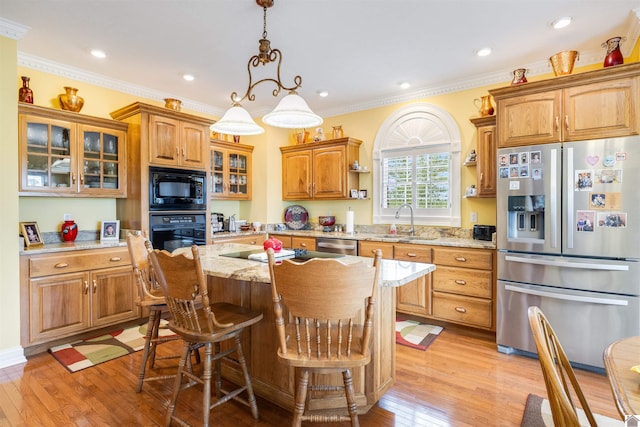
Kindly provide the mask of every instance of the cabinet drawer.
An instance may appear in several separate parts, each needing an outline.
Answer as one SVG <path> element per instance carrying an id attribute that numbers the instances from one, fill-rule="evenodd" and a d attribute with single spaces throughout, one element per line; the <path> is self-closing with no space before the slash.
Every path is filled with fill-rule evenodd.
<path id="1" fill-rule="evenodd" d="M 449 292 L 463 295 L 487 298 L 491 298 L 492 294 L 492 271 L 439 266 L 433 273 L 433 287 L 435 291 Z"/>
<path id="2" fill-rule="evenodd" d="M 432 258 L 431 253 L 431 247 L 427 246 L 417 245 L 402 245 L 394 244 L 394 259 L 397 260 L 417 262 L 431 263 Z"/>
<path id="3" fill-rule="evenodd" d="M 34 257 L 29 260 L 29 273 L 30 277 L 37 277 L 74 272 L 84 271 L 112 267 L 126 266 L 131 264 L 127 248 L 119 248 L 117 249 L 102 249 L 94 251 L 84 251 L 67 255 L 55 254 L 55 256 L 39 257 Z"/>
<path id="4" fill-rule="evenodd" d="M 373 257 L 375 249 L 381 249 L 382 253 L 382 258 L 387 259 L 393 259 L 394 248 L 392 243 L 384 242 L 360 241 L 358 255 L 365 257 Z"/>
<path id="5" fill-rule="evenodd" d="M 492 310 L 492 305 L 491 301 L 482 299 L 443 293 L 434 291 L 432 295 L 433 312 L 433 316 L 441 319 L 472 326 L 477 326 L 485 328 L 491 328 Z"/>
<path id="6" fill-rule="evenodd" d="M 301 237 L 291 236 L 291 248 L 296 249 L 316 250 L 316 239 L 307 237 Z"/>
<path id="7" fill-rule="evenodd" d="M 493 252 L 489 250 L 480 250 L 457 248 L 438 248 L 433 249 L 433 263 L 439 266 L 449 266 L 469 268 L 492 270 L 493 264 Z"/>

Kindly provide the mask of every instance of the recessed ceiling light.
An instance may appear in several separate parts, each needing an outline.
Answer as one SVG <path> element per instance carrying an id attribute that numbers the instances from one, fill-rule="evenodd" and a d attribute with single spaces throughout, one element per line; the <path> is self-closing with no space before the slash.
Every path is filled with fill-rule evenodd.
<path id="1" fill-rule="evenodd" d="M 183 76 L 184 80 L 188 81 L 192 81 L 196 78 L 191 74 L 184 74 Z"/>
<path id="2" fill-rule="evenodd" d="M 478 56 L 482 57 L 490 55 L 492 51 L 492 49 L 488 47 L 485 47 L 480 49 L 476 52 L 477 56 Z"/>
<path id="3" fill-rule="evenodd" d="M 555 29 L 560 29 L 568 26 L 572 22 L 572 18 L 570 17 L 561 17 L 551 22 L 551 27 Z"/>
<path id="4" fill-rule="evenodd" d="M 320 97 L 327 97 L 329 95 L 328 91 L 324 90 L 317 92 Z"/>
<path id="5" fill-rule="evenodd" d="M 106 58 L 106 53 L 102 50 L 96 49 L 92 49 L 90 52 L 92 56 L 96 57 L 97 58 Z"/>
<path id="6" fill-rule="evenodd" d="M 399 86 L 400 86 L 401 89 L 407 89 L 411 87 L 411 84 L 408 82 L 401 82 Z"/>

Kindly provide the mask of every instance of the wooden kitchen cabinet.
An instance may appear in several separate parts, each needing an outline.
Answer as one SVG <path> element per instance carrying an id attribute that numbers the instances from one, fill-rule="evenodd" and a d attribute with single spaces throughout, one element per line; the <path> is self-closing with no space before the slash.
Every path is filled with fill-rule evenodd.
<path id="1" fill-rule="evenodd" d="M 316 249 L 316 239 L 308 237 L 292 236 L 291 239 L 291 249 L 299 249 L 315 251 Z"/>
<path id="2" fill-rule="evenodd" d="M 191 169 L 204 170 L 207 165 L 207 149 L 209 145 L 209 127 L 201 124 L 162 115 L 149 115 L 149 128 L 150 142 L 149 146 L 150 164 L 158 166 L 177 166 Z"/>
<path id="3" fill-rule="evenodd" d="M 19 116 L 19 167 L 20 171 L 19 192 L 21 196 L 96 197 L 127 198 L 127 169 L 126 165 L 127 151 L 126 137 L 127 125 L 116 121 L 82 115 L 72 112 L 20 103 L 18 108 Z"/>
<path id="4" fill-rule="evenodd" d="M 639 83 L 640 63 L 617 66 L 520 85 L 490 90 L 496 102 L 498 148 L 566 141 L 574 141 L 635 135 L 639 133 L 638 115 Z"/>
<path id="5" fill-rule="evenodd" d="M 112 118 L 128 124 L 128 139 L 129 147 L 127 159 L 127 172 L 128 194 L 126 199 L 117 199 L 116 204 L 116 212 L 122 229 L 140 230 L 145 235 L 150 236 L 149 194 L 150 166 L 159 166 L 180 169 L 209 171 L 210 135 L 209 127 L 213 120 L 145 103 L 135 102 L 110 113 Z M 211 236 L 210 210 L 206 212 L 206 235 Z"/>
<path id="6" fill-rule="evenodd" d="M 126 246 L 116 248 L 83 250 L 71 252 L 28 255 L 22 255 L 20 259 L 21 269 L 21 284 L 22 316 L 21 343 L 25 348 L 106 326 L 113 325 L 141 317 L 135 302 L 137 290 L 128 252 Z"/>
<path id="7" fill-rule="evenodd" d="M 351 167 L 355 161 L 359 161 L 359 149 L 361 141 L 351 138 L 342 138 L 326 141 L 292 146 L 280 147 L 282 155 L 282 200 L 329 199 L 350 199 L 350 189 L 359 189 L 359 173 L 350 171 Z"/>
<path id="8" fill-rule="evenodd" d="M 209 193 L 211 199 L 251 200 L 252 194 L 252 158 L 253 146 L 244 145 L 216 140 L 211 140 L 210 153 L 210 186 Z"/>
<path id="9" fill-rule="evenodd" d="M 477 136 L 476 141 L 476 169 L 477 181 L 476 185 L 477 191 L 477 197 L 496 197 L 496 174 L 497 172 L 496 159 L 497 154 L 496 149 L 496 140 L 495 136 L 496 130 L 496 116 L 472 118 L 471 121 L 476 127 Z"/>
<path id="10" fill-rule="evenodd" d="M 482 249 L 434 247 L 433 246 L 433 262 L 436 266 L 436 270 L 431 274 L 433 283 L 432 300 L 432 316 L 439 319 L 462 324 L 491 330 L 495 329 L 494 299 L 495 293 L 495 251 Z"/>
<path id="11" fill-rule="evenodd" d="M 396 289 L 396 311 L 426 317 L 430 316 L 431 310 L 431 273 L 397 288 Z M 402 244 L 398 243 L 367 241 L 359 241 L 359 255 L 366 257 L 373 257 L 376 249 L 382 250 L 383 258 L 404 261 L 431 263 L 431 247 L 426 245 Z"/>

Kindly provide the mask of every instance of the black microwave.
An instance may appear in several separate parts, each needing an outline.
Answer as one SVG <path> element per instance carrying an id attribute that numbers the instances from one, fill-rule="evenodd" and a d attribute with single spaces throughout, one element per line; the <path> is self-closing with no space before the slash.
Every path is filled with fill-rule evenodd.
<path id="1" fill-rule="evenodd" d="M 149 184 L 149 209 L 154 211 L 163 210 L 206 210 L 206 173 L 202 171 L 196 171 L 154 167 L 150 167 Z"/>

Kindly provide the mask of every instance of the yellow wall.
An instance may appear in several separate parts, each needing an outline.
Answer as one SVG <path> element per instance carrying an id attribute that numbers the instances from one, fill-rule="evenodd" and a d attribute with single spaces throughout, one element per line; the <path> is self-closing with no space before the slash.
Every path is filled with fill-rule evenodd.
<path id="1" fill-rule="evenodd" d="M 18 154 L 17 141 L 17 94 L 16 81 L 17 41 L 0 36 L 0 149 L 2 153 L 0 160 L 0 233 L 3 238 L 0 247 L 0 322 L 3 326 L 0 330 L 0 360 L 4 357 L 11 358 L 12 349 L 19 348 L 20 317 L 19 312 L 20 307 L 19 296 L 19 255 L 18 224 L 19 220 L 17 191 L 18 177 L 17 158 Z"/>

